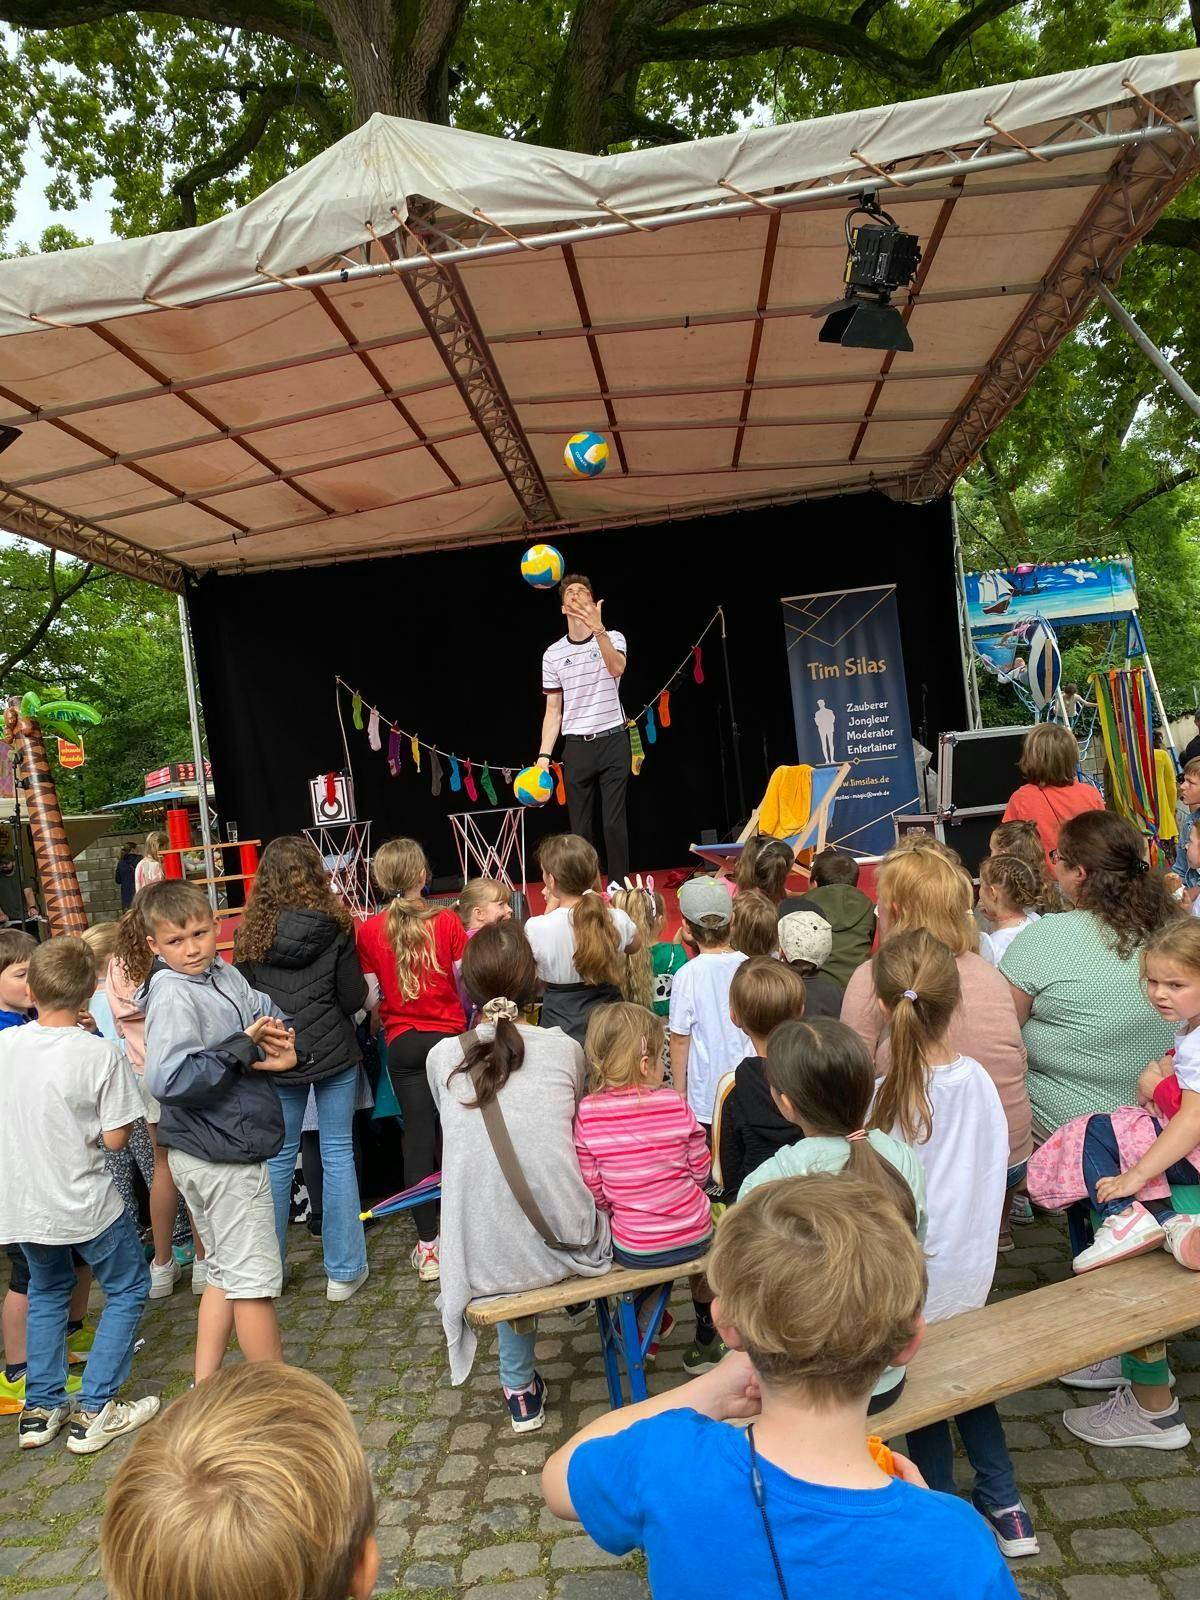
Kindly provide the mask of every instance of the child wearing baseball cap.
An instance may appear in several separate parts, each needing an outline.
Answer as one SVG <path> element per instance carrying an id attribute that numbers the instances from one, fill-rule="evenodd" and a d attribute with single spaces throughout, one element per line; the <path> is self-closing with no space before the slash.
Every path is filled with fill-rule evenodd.
<path id="1" fill-rule="evenodd" d="M 779 939 L 784 961 L 803 978 L 805 989 L 804 1015 L 811 1019 L 817 1017 L 840 1018 L 843 993 L 842 987 L 823 970 L 831 957 L 833 945 L 833 928 L 825 917 L 812 909 L 787 913 L 779 921 Z"/>

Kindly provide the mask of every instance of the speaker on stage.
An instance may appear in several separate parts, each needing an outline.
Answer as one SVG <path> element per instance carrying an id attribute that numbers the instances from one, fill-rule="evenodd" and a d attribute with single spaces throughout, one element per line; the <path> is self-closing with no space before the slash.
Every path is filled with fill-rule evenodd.
<path id="1" fill-rule="evenodd" d="M 310 801 L 313 824 L 318 826 L 353 822 L 356 818 L 352 777 L 348 772 L 322 774 L 310 780 Z"/>

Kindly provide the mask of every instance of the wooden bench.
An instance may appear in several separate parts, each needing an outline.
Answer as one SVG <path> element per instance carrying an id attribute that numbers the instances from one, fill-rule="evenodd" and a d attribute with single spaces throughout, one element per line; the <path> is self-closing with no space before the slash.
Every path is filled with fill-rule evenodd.
<path id="1" fill-rule="evenodd" d="M 1187 1272 L 1164 1252 L 1155 1252 L 988 1305 L 930 1327 L 909 1369 L 903 1393 L 894 1405 L 870 1419 L 871 1430 L 885 1439 L 1013 1394 L 1111 1356 L 1166 1339 L 1200 1324 L 1200 1276 Z"/>
<path id="2" fill-rule="evenodd" d="M 657 1335 L 675 1280 L 703 1272 L 703 1258 L 668 1267 L 633 1269 L 615 1266 L 599 1276 L 573 1277 L 540 1289 L 471 1301 L 466 1310 L 466 1319 L 474 1328 L 489 1328 L 503 1321 L 517 1322 L 586 1302 L 594 1302 L 611 1405 L 615 1409 L 625 1404 L 621 1368 L 627 1373 L 631 1403 L 647 1398 L 645 1363 L 649 1347 Z M 650 1318 L 644 1332 L 638 1328 L 637 1299 L 646 1289 L 655 1291 L 650 1306 Z M 608 1301 L 615 1301 L 615 1313 Z"/>
<path id="3" fill-rule="evenodd" d="M 987 1305 L 928 1328 L 920 1349 L 909 1367 L 903 1393 L 893 1405 L 870 1419 L 871 1430 L 886 1439 L 1008 1396 L 1090 1364 L 1171 1337 L 1200 1324 L 1200 1276 L 1188 1273 L 1161 1251 Z M 467 1308 L 467 1321 L 481 1329 L 594 1300 L 611 1404 L 616 1409 L 624 1404 L 621 1368 L 628 1374 L 631 1402 L 646 1398 L 645 1365 L 648 1347 L 656 1335 L 675 1280 L 703 1270 L 703 1260 L 669 1268 L 633 1270 L 617 1267 L 598 1277 L 578 1277 L 526 1293 L 473 1301 Z M 639 1292 L 657 1288 L 646 1333 L 639 1335 L 635 1303 Z M 617 1301 L 615 1316 L 607 1301 Z"/>

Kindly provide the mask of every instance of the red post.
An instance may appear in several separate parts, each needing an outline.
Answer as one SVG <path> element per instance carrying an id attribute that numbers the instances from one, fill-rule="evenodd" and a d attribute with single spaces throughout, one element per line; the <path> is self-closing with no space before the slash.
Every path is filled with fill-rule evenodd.
<path id="1" fill-rule="evenodd" d="M 253 844 L 243 844 L 239 846 L 240 870 L 245 877 L 244 893 L 248 899 L 258 867 L 258 854 L 257 847 Z"/>
<path id="2" fill-rule="evenodd" d="M 166 813 L 166 829 L 171 849 L 163 858 L 164 875 L 169 879 L 182 879 L 184 875 L 182 856 L 176 852 L 192 845 L 191 827 L 188 812 L 184 809 L 169 809 Z"/>

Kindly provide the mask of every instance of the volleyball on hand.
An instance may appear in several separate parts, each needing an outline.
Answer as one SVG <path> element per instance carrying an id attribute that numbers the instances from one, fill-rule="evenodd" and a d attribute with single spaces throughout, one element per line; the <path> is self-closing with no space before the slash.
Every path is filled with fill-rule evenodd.
<path id="1" fill-rule="evenodd" d="M 594 477 L 603 472 L 607 464 L 609 452 L 608 444 L 602 436 L 594 432 L 582 432 L 574 435 L 568 440 L 564 450 L 564 461 L 569 471 L 576 477 Z"/>
<path id="2" fill-rule="evenodd" d="M 559 550 L 547 544 L 535 544 L 527 549 L 521 560 L 521 573 L 526 582 L 537 589 L 552 588 L 561 581 L 565 570 L 565 561 Z"/>
<path id="3" fill-rule="evenodd" d="M 521 770 L 515 778 L 513 787 L 517 799 L 522 805 L 537 806 L 545 804 L 553 795 L 555 786 L 554 779 L 551 773 L 535 765 Z"/>

